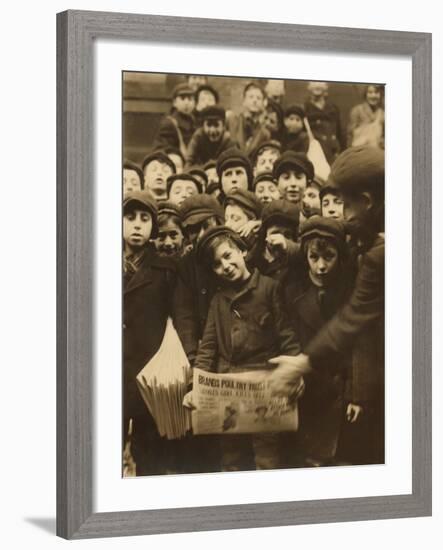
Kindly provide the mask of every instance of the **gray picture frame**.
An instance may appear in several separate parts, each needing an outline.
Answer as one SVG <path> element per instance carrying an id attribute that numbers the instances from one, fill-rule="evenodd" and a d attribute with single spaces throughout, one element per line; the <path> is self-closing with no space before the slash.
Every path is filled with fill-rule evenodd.
<path id="1" fill-rule="evenodd" d="M 239 21 L 80 11 L 67 11 L 57 15 L 57 336 L 57 535 L 69 539 L 166 533 L 424 516 L 431 515 L 431 131 L 431 34 L 423 33 L 325 27 Z M 217 45 L 228 44 L 239 47 L 324 52 L 337 52 L 407 56 L 412 60 L 413 101 L 412 107 L 413 125 L 412 161 L 413 185 L 413 231 L 412 452 L 412 494 L 388 496 L 172 509 L 142 510 L 126 512 L 93 513 L 93 478 L 92 474 L 93 442 L 93 310 L 94 236 L 92 215 L 94 207 L 93 170 L 93 43 L 96 38 Z"/>

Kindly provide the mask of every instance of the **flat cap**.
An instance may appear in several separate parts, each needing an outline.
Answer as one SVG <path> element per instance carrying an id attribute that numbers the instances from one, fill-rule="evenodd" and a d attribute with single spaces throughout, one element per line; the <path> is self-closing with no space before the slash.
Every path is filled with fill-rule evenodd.
<path id="1" fill-rule="evenodd" d="M 221 106 L 217 105 L 208 106 L 200 111 L 199 115 L 202 120 L 218 120 L 220 119 L 224 121 L 226 117 L 225 109 Z"/>
<path id="2" fill-rule="evenodd" d="M 252 150 L 249 156 L 252 162 L 255 163 L 255 162 L 257 158 L 264 150 L 269 149 L 274 149 L 278 151 L 278 153 L 281 153 L 282 147 L 281 143 L 279 141 L 275 140 L 270 140 L 261 143 Z"/>
<path id="3" fill-rule="evenodd" d="M 304 109 L 301 105 L 295 104 L 294 104 L 287 107 L 284 112 L 284 117 L 288 117 L 293 114 L 295 114 L 299 116 L 299 117 L 303 119 L 305 117 L 305 113 Z"/>
<path id="4" fill-rule="evenodd" d="M 215 197 L 205 194 L 199 194 L 186 198 L 180 206 L 180 211 L 183 222 L 183 226 L 193 225 L 201 222 L 212 216 L 216 216 L 220 223 L 223 221 L 224 217 L 223 209 Z"/>
<path id="5" fill-rule="evenodd" d="M 155 199 L 149 191 L 145 190 L 133 191 L 125 194 L 123 201 L 123 214 L 125 215 L 131 208 L 135 208 L 137 205 L 141 205 L 143 210 L 147 210 L 151 215 L 153 224 L 151 236 L 153 238 L 157 237 L 158 229 L 158 221 L 157 223 L 158 209 L 157 204 Z"/>
<path id="6" fill-rule="evenodd" d="M 277 180 L 274 177 L 272 172 L 262 172 L 255 177 L 253 183 L 253 190 L 255 190 L 256 186 L 261 182 L 265 181 L 274 183 L 276 185 L 278 184 Z"/>
<path id="7" fill-rule="evenodd" d="M 195 91 L 186 83 L 180 83 L 174 87 L 172 94 L 172 98 L 174 99 L 178 96 L 194 96 L 195 98 Z"/>
<path id="8" fill-rule="evenodd" d="M 277 180 L 286 169 L 290 168 L 299 170 L 306 174 L 308 181 L 311 181 L 314 177 L 314 168 L 312 163 L 304 153 L 298 153 L 290 150 L 285 152 L 278 158 L 274 164 L 273 171 L 274 176 Z"/>
<path id="9" fill-rule="evenodd" d="M 225 150 L 218 158 L 216 167 L 218 175 L 220 179 L 224 170 L 231 167 L 238 166 L 245 168 L 248 177 L 248 181 L 249 187 L 252 183 L 252 167 L 248 157 L 239 149 L 236 147 L 232 147 Z"/>
<path id="10" fill-rule="evenodd" d="M 241 189 L 238 189 L 230 193 L 225 196 L 224 203 L 225 209 L 227 205 L 234 203 L 239 206 L 248 213 L 249 213 L 251 218 L 259 219 L 261 215 L 263 208 L 263 204 L 256 196 L 253 192 Z"/>
<path id="11" fill-rule="evenodd" d="M 318 215 L 314 215 L 309 218 L 301 225 L 299 234 L 302 240 L 302 241 L 317 236 L 331 238 L 338 242 L 345 243 L 345 229 L 344 225 L 341 221 L 331 218 L 326 218 Z"/>
<path id="12" fill-rule="evenodd" d="M 262 214 L 262 227 L 267 227 L 273 223 L 282 222 L 293 227 L 296 232 L 299 226 L 300 208 L 293 203 L 283 199 L 277 199 L 265 205 Z"/>
<path id="13" fill-rule="evenodd" d="M 202 186 L 199 180 L 195 176 L 188 172 L 181 173 L 172 175 L 167 178 L 167 193 L 169 197 L 171 188 L 174 182 L 178 180 L 185 181 L 189 181 L 195 184 L 196 188 L 197 186 L 198 193 L 202 193 Z"/>
<path id="14" fill-rule="evenodd" d="M 328 185 L 337 188 L 342 191 L 356 191 L 373 190 L 377 192 L 384 192 L 385 178 L 385 156 L 384 151 L 375 147 L 363 146 L 348 148 L 339 155 L 331 166 L 331 171 L 328 180 Z"/>
<path id="15" fill-rule="evenodd" d="M 196 250 L 196 255 L 198 260 L 202 262 L 208 259 L 208 246 L 214 238 L 218 237 L 223 236 L 229 237 L 238 246 L 240 250 L 246 250 L 246 244 L 242 238 L 234 231 L 226 226 L 222 225 L 209 228 L 202 236 L 197 243 Z"/>

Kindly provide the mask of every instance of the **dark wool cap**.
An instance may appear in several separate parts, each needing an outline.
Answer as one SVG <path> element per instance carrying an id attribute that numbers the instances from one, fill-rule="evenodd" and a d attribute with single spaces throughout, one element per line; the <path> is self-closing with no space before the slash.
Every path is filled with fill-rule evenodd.
<path id="1" fill-rule="evenodd" d="M 162 215 L 173 215 L 177 217 L 181 220 L 181 213 L 179 208 L 177 204 L 170 201 L 162 201 L 158 203 L 158 218 Z"/>
<path id="2" fill-rule="evenodd" d="M 203 169 L 205 171 L 212 168 L 216 168 L 216 160 L 212 159 L 210 160 L 209 160 L 204 164 Z"/>
<path id="3" fill-rule="evenodd" d="M 194 96 L 195 98 L 195 93 L 193 89 L 186 83 L 182 83 L 177 85 L 176 85 L 172 93 L 172 99 L 174 99 L 178 96 Z"/>
<path id="4" fill-rule="evenodd" d="M 200 111 L 199 115 L 202 120 L 219 120 L 225 121 L 226 115 L 225 109 L 223 107 L 216 105 L 208 106 Z"/>
<path id="5" fill-rule="evenodd" d="M 216 191 L 216 190 L 220 190 L 221 192 L 221 185 L 219 181 L 212 181 L 208 186 L 206 190 L 206 194 L 210 195 Z"/>
<path id="6" fill-rule="evenodd" d="M 219 101 L 219 95 L 216 89 L 210 85 L 208 84 L 203 84 L 198 87 L 195 93 L 196 97 L 197 101 L 200 93 L 200 92 L 205 91 L 212 93 L 215 98 L 217 104 Z"/>
<path id="7" fill-rule="evenodd" d="M 205 182 L 207 185 L 208 181 L 208 177 L 202 166 L 197 165 L 193 165 L 195 166 L 192 166 L 187 169 L 187 173 L 192 175 L 201 177 Z"/>
<path id="8" fill-rule="evenodd" d="M 254 192 L 256 190 L 255 189 L 258 184 L 259 183 L 263 181 L 269 182 L 270 181 L 276 185 L 278 185 L 278 183 L 271 172 L 262 172 L 254 178 L 253 187 Z"/>
<path id="9" fill-rule="evenodd" d="M 292 226 L 295 231 L 297 231 L 299 225 L 300 209 L 295 204 L 283 199 L 277 199 L 265 205 L 262 214 L 262 228 L 268 227 L 273 223 L 283 222 L 285 224 Z"/>
<path id="10" fill-rule="evenodd" d="M 284 113 L 284 117 L 288 117 L 292 114 L 296 114 L 297 115 L 301 118 L 303 119 L 305 117 L 305 113 L 304 108 L 300 105 L 294 105 L 296 104 L 289 106 L 285 109 Z"/>
<path id="11" fill-rule="evenodd" d="M 304 153 L 299 153 L 292 151 L 287 151 L 278 158 L 274 164 L 273 171 L 274 176 L 277 180 L 283 171 L 289 168 L 299 170 L 305 173 L 309 182 L 314 178 L 314 168 L 311 162 Z"/>
<path id="12" fill-rule="evenodd" d="M 168 177 L 167 180 L 167 192 L 168 196 L 169 196 L 171 188 L 174 182 L 178 180 L 190 181 L 194 183 L 197 187 L 198 193 L 202 193 L 202 187 L 200 181 L 196 178 L 190 173 L 181 173 L 179 174 L 174 174 Z"/>
<path id="13" fill-rule="evenodd" d="M 246 212 L 249 216 L 251 218 L 259 219 L 261 215 L 263 208 L 263 204 L 258 199 L 254 193 L 250 191 L 238 189 L 226 195 L 224 202 L 225 207 L 232 203 L 236 204 Z"/>
<path id="14" fill-rule="evenodd" d="M 331 218 L 327 218 L 317 215 L 313 215 L 302 224 L 300 228 L 300 236 L 302 240 L 314 237 L 326 237 L 335 239 L 337 241 L 345 242 L 345 229 L 344 225 L 341 221 Z"/>
<path id="15" fill-rule="evenodd" d="M 328 186 L 332 186 L 342 191 L 351 192 L 372 191 L 382 194 L 384 193 L 385 175 L 385 158 L 384 151 L 375 147 L 365 146 L 348 148 L 337 157 L 331 167 L 331 172 L 328 179 Z"/>
<path id="16" fill-rule="evenodd" d="M 250 162 L 247 156 L 239 149 L 235 147 L 232 147 L 227 149 L 218 157 L 216 166 L 217 172 L 220 179 L 224 170 L 236 166 L 240 166 L 245 168 L 247 174 L 249 187 L 252 183 L 253 176 L 252 173 L 252 167 Z"/>
<path id="17" fill-rule="evenodd" d="M 162 151 L 158 150 L 148 154 L 143 160 L 142 165 L 142 171 L 152 160 L 157 160 L 170 166 L 174 175 L 176 172 L 176 168 L 174 162 Z"/>
<path id="18" fill-rule="evenodd" d="M 249 155 L 252 163 L 255 163 L 258 157 L 265 149 L 269 149 L 272 148 L 278 151 L 278 153 L 281 153 L 282 147 L 281 143 L 279 141 L 275 140 L 270 140 L 260 144 L 251 151 L 250 155 Z"/>
<path id="19" fill-rule="evenodd" d="M 336 187 L 327 182 L 320 190 L 319 196 L 321 201 L 325 195 L 330 194 L 336 196 L 340 195 L 340 190 Z"/>
<path id="20" fill-rule="evenodd" d="M 144 175 L 142 170 L 139 165 L 132 161 L 128 159 L 124 159 L 123 168 L 124 169 L 132 170 L 136 172 L 140 179 L 141 183 L 141 187 L 143 190 L 144 182 Z"/>
<path id="21" fill-rule="evenodd" d="M 223 210 L 216 198 L 206 194 L 200 194 L 186 198 L 180 206 L 180 211 L 184 227 L 202 222 L 212 216 L 216 216 L 221 223 L 224 218 Z"/>
<path id="22" fill-rule="evenodd" d="M 127 193 L 124 197 L 123 202 L 123 212 L 124 216 L 130 209 L 138 207 L 136 205 L 142 206 L 142 210 L 147 210 L 151 215 L 153 224 L 151 238 L 156 238 L 158 231 L 158 220 L 157 222 L 158 209 L 156 201 L 149 191 L 145 190 L 140 191 L 135 191 Z"/>
<path id="23" fill-rule="evenodd" d="M 214 238 L 218 237 L 223 236 L 229 237 L 232 241 L 236 243 L 240 250 L 246 250 L 246 244 L 242 238 L 233 230 L 225 226 L 216 226 L 208 229 L 202 236 L 198 242 L 196 248 L 196 253 L 198 261 L 203 261 L 208 259 L 208 246 Z"/>

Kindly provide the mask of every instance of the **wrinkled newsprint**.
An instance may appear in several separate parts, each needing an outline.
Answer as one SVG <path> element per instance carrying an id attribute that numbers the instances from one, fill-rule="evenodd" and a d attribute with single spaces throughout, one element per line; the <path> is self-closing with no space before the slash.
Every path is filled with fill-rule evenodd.
<path id="1" fill-rule="evenodd" d="M 193 403 L 196 408 L 192 412 L 192 426 L 194 434 L 207 434 L 214 433 L 229 434 L 288 431 L 296 431 L 298 427 L 298 410 L 296 402 L 290 402 L 288 398 L 271 396 L 271 392 L 267 382 L 269 371 L 263 371 L 228 374 L 221 374 L 211 373 L 198 369 L 194 369 L 193 376 Z"/>

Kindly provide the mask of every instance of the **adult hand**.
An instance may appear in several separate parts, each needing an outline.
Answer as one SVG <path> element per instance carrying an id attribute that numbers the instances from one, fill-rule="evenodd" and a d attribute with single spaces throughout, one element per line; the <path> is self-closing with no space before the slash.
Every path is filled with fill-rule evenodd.
<path id="1" fill-rule="evenodd" d="M 356 422 L 363 412 L 363 407 L 360 406 L 352 403 L 349 403 L 347 407 L 346 415 L 347 419 L 350 423 L 352 423 Z"/>
<path id="2" fill-rule="evenodd" d="M 270 373 L 268 380 L 269 380 L 272 393 L 276 395 L 289 396 L 294 392 L 294 388 L 298 386 L 303 375 L 307 374 L 312 370 L 310 364 L 309 357 L 304 354 L 300 354 L 296 356 L 280 356 L 270 359 L 268 363 L 278 365 L 276 369 Z"/>

